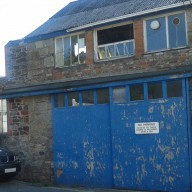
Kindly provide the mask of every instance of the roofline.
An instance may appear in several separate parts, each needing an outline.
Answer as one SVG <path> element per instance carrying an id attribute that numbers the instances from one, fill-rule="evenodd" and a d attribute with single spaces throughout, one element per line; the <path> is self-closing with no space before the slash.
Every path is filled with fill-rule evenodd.
<path id="1" fill-rule="evenodd" d="M 95 22 L 80 26 L 72 28 L 65 30 L 68 32 L 72 32 L 83 29 L 107 23 L 116 21 L 120 20 L 127 19 L 134 17 L 143 15 L 148 14 L 155 12 L 163 11 L 168 9 L 182 7 L 180 6 L 188 5 L 192 4 L 191 0 L 189 0 L 187 1 L 167 6 L 165 6 L 158 8 L 151 9 L 144 11 L 139 12 L 130 14 L 117 17 L 113 18 L 100 21 Z"/>

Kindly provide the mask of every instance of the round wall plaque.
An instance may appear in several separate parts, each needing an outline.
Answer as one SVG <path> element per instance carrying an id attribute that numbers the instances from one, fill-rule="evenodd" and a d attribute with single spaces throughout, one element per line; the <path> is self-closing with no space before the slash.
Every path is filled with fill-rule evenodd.
<path id="1" fill-rule="evenodd" d="M 180 23 L 180 19 L 177 17 L 176 16 L 173 20 L 173 24 L 176 25 L 178 25 Z"/>
<path id="2" fill-rule="evenodd" d="M 159 21 L 155 20 L 153 21 L 152 21 L 150 25 L 151 29 L 156 30 L 160 28 L 160 24 Z"/>

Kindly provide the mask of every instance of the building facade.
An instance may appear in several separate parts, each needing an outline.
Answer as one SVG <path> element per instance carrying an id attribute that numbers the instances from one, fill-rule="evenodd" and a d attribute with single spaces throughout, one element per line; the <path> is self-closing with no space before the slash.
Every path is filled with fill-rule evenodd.
<path id="1" fill-rule="evenodd" d="M 94 1 L 81 0 L 71 3 L 53 16 L 44 24 L 23 39 L 9 42 L 5 47 L 6 67 L 6 77 L 0 79 L 0 95 L 3 104 L 6 99 L 7 111 L 7 116 L 1 118 L 7 126 L 2 128 L 8 134 L 3 134 L 2 143 L 19 153 L 23 165 L 19 178 L 28 181 L 54 182 L 65 185 L 76 185 L 94 187 L 131 189 L 140 190 L 191 191 L 191 126 L 192 42 L 192 16 L 191 1 L 170 1 L 148 0 L 142 3 L 138 0 L 130 1 L 126 0 Z"/>

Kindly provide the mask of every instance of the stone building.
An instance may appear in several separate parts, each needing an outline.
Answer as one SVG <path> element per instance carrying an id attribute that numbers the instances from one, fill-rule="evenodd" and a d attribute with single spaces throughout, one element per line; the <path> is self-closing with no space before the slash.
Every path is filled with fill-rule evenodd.
<path id="1" fill-rule="evenodd" d="M 22 161 L 22 170 L 19 176 L 22 180 L 46 182 L 54 182 L 65 185 L 76 185 L 94 187 L 135 189 L 136 190 L 146 190 L 191 191 L 191 118 L 190 101 L 192 61 L 192 14 L 191 1 L 183 0 L 78 0 L 66 6 L 38 28 L 24 38 L 16 41 L 11 41 L 5 46 L 6 68 L 6 77 L 0 79 L 0 94 L 1 102 L 7 104 L 7 112 L 2 113 L 2 124 L 0 128 L 3 134 L 1 141 L 19 154 Z M 5 111 L 5 107 L 1 109 Z"/>

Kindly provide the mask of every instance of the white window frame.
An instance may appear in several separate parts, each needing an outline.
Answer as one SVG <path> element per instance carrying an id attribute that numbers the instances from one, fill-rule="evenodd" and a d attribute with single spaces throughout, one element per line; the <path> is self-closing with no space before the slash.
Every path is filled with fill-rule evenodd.
<path id="1" fill-rule="evenodd" d="M 100 62 L 107 60 L 113 60 L 127 57 L 131 57 L 135 55 L 135 35 L 134 26 L 134 22 L 122 22 L 124 23 L 116 24 L 95 29 L 93 33 L 94 39 L 94 61 L 99 62 Z M 110 28 L 119 27 L 125 25 L 130 25 L 128 24 L 133 24 L 133 29 L 134 39 L 132 39 L 124 41 L 121 42 L 121 41 L 113 43 L 106 44 L 102 45 L 98 45 L 98 41 L 97 32 L 101 30 L 110 29 Z M 122 56 L 122 55 L 120 56 L 108 57 L 105 59 L 99 59 L 98 54 L 99 54 L 98 51 L 98 47 L 113 45 L 115 46 L 119 43 L 123 43 L 124 42 L 133 42 L 133 47 L 134 53 L 129 55 L 126 55 L 128 54 Z"/>
<path id="2" fill-rule="evenodd" d="M 0 99 L 0 134 L 7 133 L 8 131 L 8 129 L 7 118 L 8 120 L 7 115 L 7 103 L 6 99 Z"/>
<path id="3" fill-rule="evenodd" d="M 79 52 L 78 53 L 78 62 L 74 64 L 73 62 L 72 64 L 72 60 L 71 51 L 70 54 L 70 65 L 65 65 L 63 60 L 63 63 L 64 64 L 58 65 L 57 64 L 57 55 L 56 51 L 57 47 L 56 43 L 57 39 L 62 39 L 63 50 L 62 55 L 63 53 L 63 58 L 64 60 L 64 38 L 70 38 L 70 51 L 71 49 L 71 40 L 72 36 L 77 36 L 77 38 L 78 36 L 77 41 L 81 38 L 79 38 L 80 35 L 84 35 L 85 37 L 85 32 L 81 33 L 83 32 L 79 33 L 77 33 L 69 35 L 60 36 L 55 38 L 54 40 L 55 48 L 55 68 L 62 68 L 66 67 L 75 66 L 80 64 L 84 64 L 85 62 L 84 63 L 80 63 Z M 85 42 L 85 53 L 86 55 L 86 40 Z M 85 55 L 85 60 L 86 60 L 86 56 Z"/>
<path id="4" fill-rule="evenodd" d="M 184 47 L 188 46 L 188 33 L 187 16 L 186 11 L 177 11 L 179 12 L 175 12 L 167 14 L 162 14 L 157 16 L 149 17 L 143 20 L 143 24 L 144 28 L 143 26 L 144 40 L 144 49 L 145 53 L 152 53 L 157 52 L 164 51 L 172 49 L 178 49 L 182 48 L 182 47 L 172 48 L 171 49 L 169 43 L 169 39 L 168 22 L 168 18 L 169 16 L 179 14 L 184 13 L 185 18 L 186 34 L 186 44 L 187 45 L 183 46 Z M 166 34 L 167 48 L 165 49 L 152 51 L 148 51 L 147 48 L 147 35 L 146 22 L 149 20 L 158 18 L 161 17 L 165 17 L 166 27 Z"/>

